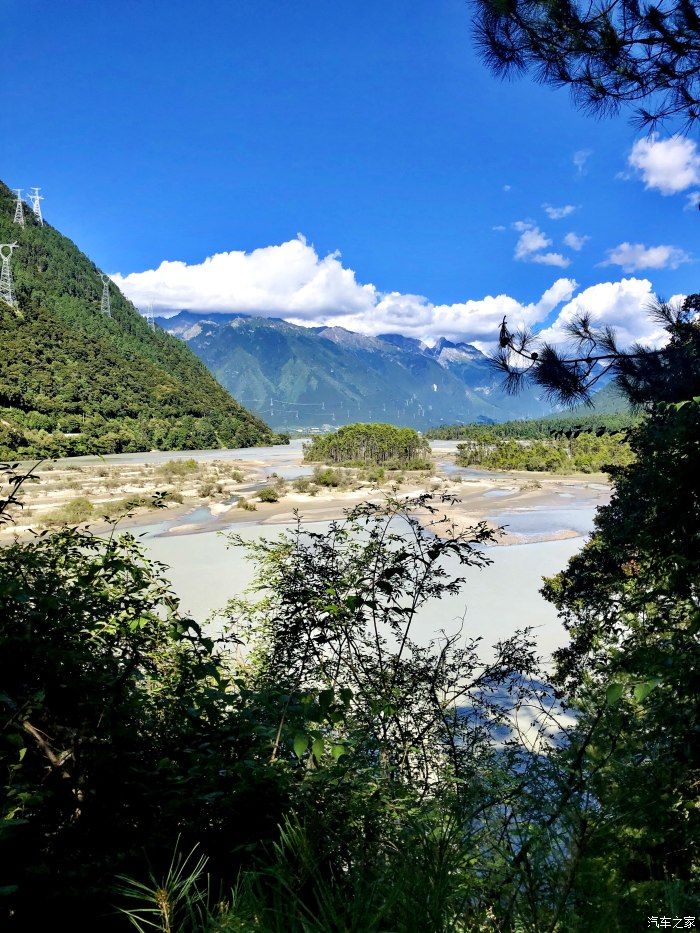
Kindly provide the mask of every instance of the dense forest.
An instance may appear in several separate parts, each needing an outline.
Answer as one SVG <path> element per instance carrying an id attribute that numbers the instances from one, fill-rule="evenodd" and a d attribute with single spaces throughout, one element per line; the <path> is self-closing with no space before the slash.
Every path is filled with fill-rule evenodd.
<path id="1" fill-rule="evenodd" d="M 430 463 L 429 446 L 426 440 L 412 428 L 400 428 L 390 424 L 378 423 L 357 423 L 341 427 L 338 431 L 315 437 L 304 447 L 304 459 L 308 462 L 321 462 L 347 466 L 358 466 L 373 465 L 401 469 L 423 469 Z"/>
<path id="2" fill-rule="evenodd" d="M 14 195 L 0 182 L 0 242 L 19 243 L 11 259 L 18 306 L 16 310 L 0 301 L 0 456 L 8 458 L 50 456 L 160 449 L 186 449 L 247 446 L 273 442 L 274 435 L 264 423 L 237 404 L 182 342 L 158 328 L 151 330 L 144 319 L 111 283 L 111 319 L 100 313 L 102 286 L 98 269 L 74 244 L 47 223 L 40 227 L 30 210 L 25 207 L 26 226 L 14 225 Z"/>
<path id="3" fill-rule="evenodd" d="M 583 431 L 615 434 L 624 432 L 640 420 L 641 415 L 628 412 L 606 413 L 578 411 L 552 415 L 538 419 L 505 421 L 501 423 L 479 424 L 462 424 L 433 428 L 424 433 L 427 439 L 479 441 L 489 438 L 525 440 L 546 439 L 565 431 Z"/>

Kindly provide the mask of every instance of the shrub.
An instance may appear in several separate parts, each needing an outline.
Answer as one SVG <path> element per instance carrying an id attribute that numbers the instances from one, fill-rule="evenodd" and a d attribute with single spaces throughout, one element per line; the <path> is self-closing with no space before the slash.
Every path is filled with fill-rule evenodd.
<path id="1" fill-rule="evenodd" d="M 197 491 L 198 495 L 203 498 L 208 498 L 223 492 L 223 487 L 221 483 L 217 483 L 209 480 L 200 484 Z"/>
<path id="2" fill-rule="evenodd" d="M 78 524 L 87 521 L 93 513 L 93 506 L 86 497 L 78 497 L 70 501 L 60 508 L 48 514 L 44 519 L 44 524 L 50 525 L 71 524 Z"/>
<path id="3" fill-rule="evenodd" d="M 173 459 L 159 466 L 155 472 L 159 475 L 171 479 L 174 477 L 185 477 L 197 471 L 198 467 L 197 462 L 192 458 L 183 460 Z"/>
<path id="4" fill-rule="evenodd" d="M 257 494 L 258 497 L 261 502 L 270 503 L 274 503 L 278 502 L 280 498 L 280 494 L 279 490 L 271 486 L 266 486 L 259 490 Z"/>

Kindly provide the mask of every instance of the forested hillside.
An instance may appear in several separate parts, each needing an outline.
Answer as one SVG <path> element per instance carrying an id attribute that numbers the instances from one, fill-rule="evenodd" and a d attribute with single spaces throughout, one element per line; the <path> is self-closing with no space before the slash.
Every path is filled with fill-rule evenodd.
<path id="1" fill-rule="evenodd" d="M 18 306 L 16 310 L 0 300 L 0 458 L 48 456 L 160 449 L 186 449 L 249 446 L 273 441 L 274 436 L 268 426 L 237 403 L 182 342 L 158 328 L 152 330 L 130 302 L 110 283 L 111 319 L 100 313 L 102 286 L 99 270 L 72 242 L 47 223 L 40 226 L 25 206 L 26 227 L 13 223 L 14 195 L 0 182 L 0 242 L 19 244 L 11 260 Z"/>

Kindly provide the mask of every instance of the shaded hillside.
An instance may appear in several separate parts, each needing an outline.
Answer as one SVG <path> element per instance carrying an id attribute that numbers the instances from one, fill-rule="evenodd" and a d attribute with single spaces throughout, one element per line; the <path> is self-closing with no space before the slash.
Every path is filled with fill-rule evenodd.
<path id="1" fill-rule="evenodd" d="M 184 311 L 173 317 L 159 319 L 159 324 L 184 340 L 233 394 L 277 429 L 327 428 L 357 421 L 385 421 L 422 429 L 441 422 L 462 421 L 500 421 L 515 417 L 538 416 L 550 410 L 546 402 L 538 400 L 533 392 L 516 398 L 504 395 L 486 357 L 474 347 L 442 340 L 432 349 L 413 339 L 391 334 L 373 338 L 337 327 L 304 328 L 278 319 L 234 314 L 200 314 Z"/>
<path id="2" fill-rule="evenodd" d="M 19 310 L 0 302 L 0 457 L 47 456 L 157 449 L 186 449 L 247 446 L 270 442 L 274 437 L 266 424 L 237 403 L 184 344 L 158 328 L 152 330 L 130 302 L 111 284 L 111 319 L 100 313 L 102 285 L 97 267 L 68 239 L 48 224 L 39 226 L 27 208 L 25 228 L 13 223 L 14 197 L 0 182 L 0 242 L 18 242 L 12 261 Z"/>

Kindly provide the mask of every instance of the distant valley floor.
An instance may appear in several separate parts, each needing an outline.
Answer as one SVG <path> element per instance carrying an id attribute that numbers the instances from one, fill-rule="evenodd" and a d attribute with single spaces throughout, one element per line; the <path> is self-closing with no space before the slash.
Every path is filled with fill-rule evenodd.
<path id="1" fill-rule="evenodd" d="M 106 516 L 113 520 L 121 516 L 120 527 L 149 529 L 149 535 L 176 536 L 226 530 L 233 525 L 275 526 L 291 523 L 297 511 L 306 523 L 342 518 L 344 510 L 369 499 L 379 499 L 393 489 L 404 497 L 428 490 L 453 496 L 459 501 L 444 506 L 445 516 L 461 529 L 485 520 L 493 529 L 504 528 L 497 543 L 505 546 L 580 537 L 591 529 L 595 509 L 609 500 L 609 488 L 605 475 L 555 475 L 539 473 L 487 473 L 458 467 L 455 462 L 456 442 L 432 441 L 435 473 L 394 473 L 380 477 L 345 470 L 340 487 L 326 486 L 300 479 L 313 473 L 313 466 L 303 463 L 302 441 L 293 441 L 290 446 L 239 450 L 119 455 L 102 458 L 79 458 L 42 465 L 36 482 L 25 487 L 25 509 L 14 529 L 6 529 L 2 537 L 67 523 L 88 522 L 97 530 L 107 529 Z M 260 501 L 260 489 L 273 489 L 272 501 Z M 164 508 L 154 508 L 154 495 L 165 493 Z"/>

